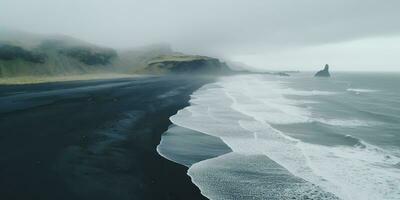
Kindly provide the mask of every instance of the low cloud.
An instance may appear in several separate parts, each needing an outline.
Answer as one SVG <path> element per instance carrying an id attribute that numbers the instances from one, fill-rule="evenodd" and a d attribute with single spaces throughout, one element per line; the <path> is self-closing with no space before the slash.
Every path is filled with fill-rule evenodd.
<path id="1" fill-rule="evenodd" d="M 34 32 L 49 34 L 59 33 L 70 35 L 92 42 L 118 48 L 126 48 L 155 43 L 169 43 L 178 50 L 201 54 L 221 56 L 230 59 L 263 56 L 283 52 L 283 59 L 286 51 L 292 51 L 337 44 L 377 37 L 390 37 L 399 35 L 400 29 L 398 25 L 400 1 L 394 0 L 381 1 L 377 0 L 340 0 L 332 1 L 324 0 L 320 1 L 310 0 L 267 0 L 263 1 L 255 0 L 203 0 L 199 1 L 183 0 L 109 0 L 0 0 L 0 26 L 9 27 Z M 282 66 L 291 64 L 282 59 Z M 255 60 L 238 59 L 249 63 Z M 273 65 L 265 60 L 267 66 Z M 299 63 L 305 65 L 308 63 Z"/>

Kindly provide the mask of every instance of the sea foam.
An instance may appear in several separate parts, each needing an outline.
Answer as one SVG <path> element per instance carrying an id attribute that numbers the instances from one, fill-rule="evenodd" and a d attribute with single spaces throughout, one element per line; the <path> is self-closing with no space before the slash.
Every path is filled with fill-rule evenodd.
<path id="1" fill-rule="evenodd" d="M 342 199 L 400 199 L 400 169 L 396 166 L 400 159 L 391 153 L 362 141 L 364 147 L 356 146 L 326 146 L 307 143 L 291 137 L 274 128 L 271 124 L 307 123 L 319 120 L 313 118 L 313 113 L 300 105 L 301 101 L 287 99 L 284 94 L 299 95 L 331 95 L 333 92 L 296 92 L 283 86 L 278 82 L 265 80 L 261 75 L 242 75 L 231 77 L 222 78 L 216 83 L 207 85 L 193 94 L 190 102 L 191 106 L 185 108 L 169 119 L 176 125 L 218 137 L 231 148 L 235 155 L 250 156 L 264 155 L 271 159 L 294 175 L 321 189 Z M 197 170 L 212 169 L 214 164 L 208 166 L 207 163 L 216 163 L 206 160 L 192 166 L 189 172 L 193 180 L 203 180 L 196 182 L 204 194 L 209 194 L 209 198 L 218 199 L 217 192 L 211 191 L 221 187 L 211 187 L 215 182 L 212 177 L 199 178 L 194 176 L 204 173 L 196 173 Z M 235 177 L 230 177 L 225 184 L 236 185 L 235 178 L 240 179 L 243 174 L 238 173 Z M 257 199 L 260 186 L 246 189 Z M 334 199 L 333 195 L 322 194 L 317 198 L 324 199 Z M 252 168 L 259 170 L 264 167 L 261 162 Z M 349 122 L 357 125 L 364 124 L 354 121 Z M 239 193 L 237 197 L 241 197 Z"/>
<path id="2" fill-rule="evenodd" d="M 345 89 L 350 92 L 361 93 L 365 93 L 378 92 L 378 90 L 367 89 L 355 88 L 347 88 L 349 89 Z"/>

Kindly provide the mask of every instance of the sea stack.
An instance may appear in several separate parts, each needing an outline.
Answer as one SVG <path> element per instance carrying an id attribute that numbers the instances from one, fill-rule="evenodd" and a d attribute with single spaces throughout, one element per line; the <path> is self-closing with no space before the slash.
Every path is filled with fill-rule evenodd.
<path id="1" fill-rule="evenodd" d="M 315 75 L 315 77 L 330 77 L 329 69 L 329 65 L 327 64 L 326 64 L 323 70 L 318 71 Z"/>

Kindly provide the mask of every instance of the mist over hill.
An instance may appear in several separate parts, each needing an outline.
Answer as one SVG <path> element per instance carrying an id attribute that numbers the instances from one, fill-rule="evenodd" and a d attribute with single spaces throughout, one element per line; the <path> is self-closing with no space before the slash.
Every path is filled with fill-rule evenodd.
<path id="1" fill-rule="evenodd" d="M 126 73 L 157 74 L 182 73 L 204 73 L 225 72 L 229 71 L 227 65 L 214 58 L 201 56 L 187 55 L 182 53 L 174 52 L 170 46 L 163 44 L 147 46 L 128 50 L 118 50 L 93 44 L 71 37 L 60 35 L 46 36 L 16 31 L 0 30 L 0 77 L 37 76 L 49 76 L 70 75 L 100 73 Z"/>

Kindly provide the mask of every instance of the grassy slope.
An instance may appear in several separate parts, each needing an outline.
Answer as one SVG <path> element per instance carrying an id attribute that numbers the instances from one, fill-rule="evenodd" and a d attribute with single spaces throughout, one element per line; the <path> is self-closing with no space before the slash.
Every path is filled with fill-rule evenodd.
<path id="1" fill-rule="evenodd" d="M 151 46 L 142 47 L 134 49 L 122 51 L 118 52 L 119 55 L 117 61 L 116 59 L 113 65 L 119 72 L 126 73 L 135 73 L 147 67 L 148 63 L 155 58 L 160 56 L 174 54 L 173 50 L 167 45 L 149 45 Z"/>
<path id="2" fill-rule="evenodd" d="M 66 75 L 60 76 L 62 75 L 52 76 L 24 76 L 12 77 L 0 78 L 0 85 L 13 85 L 34 84 L 38 83 L 59 82 L 73 81 L 86 80 L 97 80 L 112 79 L 127 78 L 142 77 L 143 75 L 126 74 L 114 73 L 90 73 L 92 74 L 72 75 Z"/>
<path id="3" fill-rule="evenodd" d="M 172 54 L 170 55 L 165 55 L 157 57 L 149 61 L 146 68 L 142 69 L 141 73 L 164 74 L 172 73 L 185 74 L 226 74 L 232 72 L 226 64 L 215 58 L 203 56 L 194 55 L 176 54 Z"/>

